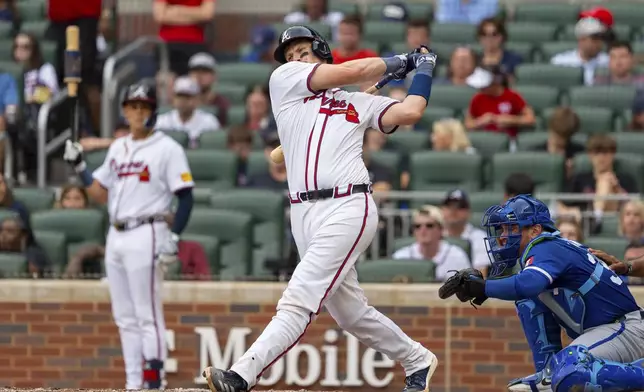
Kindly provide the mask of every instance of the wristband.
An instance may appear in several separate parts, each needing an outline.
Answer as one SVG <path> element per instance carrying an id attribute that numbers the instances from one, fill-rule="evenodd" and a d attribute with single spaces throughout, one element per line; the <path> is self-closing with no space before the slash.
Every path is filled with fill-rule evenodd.
<path id="1" fill-rule="evenodd" d="M 416 73 L 413 78 L 412 83 L 408 91 L 408 95 L 416 95 L 425 98 L 428 104 L 431 93 L 432 80 L 432 76 L 422 73 Z"/>
<path id="2" fill-rule="evenodd" d="M 85 164 L 85 168 L 82 171 L 78 172 L 78 174 L 84 186 L 87 187 L 91 186 L 94 180 L 92 174 L 87 169 Z"/>

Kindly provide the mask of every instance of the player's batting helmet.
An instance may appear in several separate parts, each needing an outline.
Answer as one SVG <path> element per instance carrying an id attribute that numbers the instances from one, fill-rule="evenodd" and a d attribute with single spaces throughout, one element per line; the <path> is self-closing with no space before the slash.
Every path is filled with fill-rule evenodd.
<path id="1" fill-rule="evenodd" d="M 123 96 L 122 105 L 123 106 L 131 102 L 143 102 L 148 104 L 151 106 L 152 114 L 147 120 L 145 125 L 149 128 L 154 127 L 157 115 L 157 100 L 156 89 L 152 86 L 144 84 L 132 84 L 127 87 Z"/>
<path id="2" fill-rule="evenodd" d="M 288 44 L 296 40 L 303 39 L 310 40 L 312 44 L 312 50 L 314 54 L 329 63 L 333 62 L 330 46 L 322 36 L 316 31 L 306 26 L 293 26 L 288 28 L 280 35 L 277 48 L 275 50 L 274 55 L 274 59 L 278 62 L 282 64 L 286 63 L 285 49 Z"/>

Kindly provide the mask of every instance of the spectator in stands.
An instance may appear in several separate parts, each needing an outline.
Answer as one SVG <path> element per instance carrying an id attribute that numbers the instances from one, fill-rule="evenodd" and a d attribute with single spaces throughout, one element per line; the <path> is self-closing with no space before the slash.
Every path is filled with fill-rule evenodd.
<path id="1" fill-rule="evenodd" d="M 465 127 L 470 130 L 484 130 L 505 133 L 512 138 L 516 138 L 520 128 L 533 126 L 536 120 L 534 112 L 519 93 L 509 88 L 507 75 L 503 73 L 499 66 L 484 66 L 477 69 L 467 80 L 467 85 L 480 90 L 473 97 L 465 117 Z"/>
<path id="2" fill-rule="evenodd" d="M 316 22 L 326 24 L 332 28 L 334 41 L 337 36 L 337 28 L 344 16 L 341 12 L 329 11 L 328 0 L 304 0 L 304 2 L 298 10 L 288 14 L 284 17 L 284 23 L 292 25 L 297 24 L 306 24 L 312 22 Z"/>
<path id="3" fill-rule="evenodd" d="M 208 259 L 202 246 L 199 242 L 186 240 L 180 240 L 178 244 L 178 259 L 181 264 L 181 269 L 180 271 L 182 280 L 198 280 L 205 281 L 213 279 Z"/>
<path id="4" fill-rule="evenodd" d="M 11 217 L 3 220 L 0 226 L 0 252 L 15 253 L 21 253 L 25 255 L 27 263 L 27 273 L 34 278 L 41 278 L 51 272 L 51 263 L 46 254 L 38 244 L 34 241 L 29 228 L 20 217 Z"/>
<path id="5" fill-rule="evenodd" d="M 251 32 L 250 49 L 241 59 L 242 62 L 257 63 L 264 63 L 275 64 L 273 53 L 277 44 L 277 39 L 275 30 L 269 26 L 255 26 Z"/>
<path id="6" fill-rule="evenodd" d="M 189 59 L 195 54 L 208 51 L 205 33 L 205 29 L 208 23 L 212 22 L 215 14 L 215 0 L 155 0 L 153 4 L 153 18 L 160 25 L 159 36 L 167 45 L 170 62 L 170 69 L 177 75 L 183 75 L 187 73 Z"/>
<path id="7" fill-rule="evenodd" d="M 201 97 L 200 104 L 214 107 L 217 111 L 217 118 L 222 127 L 228 126 L 228 111 L 231 105 L 230 101 L 225 97 L 216 93 L 217 74 L 216 73 L 217 63 L 213 56 L 207 53 L 198 53 L 190 58 L 188 65 L 190 76 L 196 80 L 199 86 L 201 93 Z"/>
<path id="8" fill-rule="evenodd" d="M 0 72 L 0 134 L 7 132 L 10 136 L 11 146 L 15 154 L 21 153 L 24 149 L 23 143 L 24 143 L 25 130 L 21 126 L 17 126 L 18 115 L 18 106 L 20 102 L 18 95 L 18 89 L 16 81 L 12 75 Z M 5 139 L 0 140 L 0 172 L 4 174 L 5 150 Z"/>
<path id="9" fill-rule="evenodd" d="M 60 194 L 59 200 L 56 201 L 54 208 L 73 209 L 85 209 L 89 207 L 89 200 L 87 192 L 85 188 L 74 184 L 70 184 L 63 187 Z"/>
<path id="10" fill-rule="evenodd" d="M 639 241 L 644 239 L 644 202 L 637 200 L 632 200 L 627 202 L 626 202 L 620 211 L 620 221 L 618 229 L 618 234 L 630 241 Z"/>
<path id="11" fill-rule="evenodd" d="M 456 119 L 444 119 L 434 122 L 433 124 L 431 136 L 432 150 L 437 151 L 462 152 L 469 154 L 473 154 L 477 152 L 472 146 L 465 129 L 462 123 Z"/>
<path id="12" fill-rule="evenodd" d="M 392 189 L 393 173 L 387 168 L 372 160 L 371 155 L 372 151 L 370 151 L 367 141 L 367 132 L 364 136 L 363 150 L 362 157 L 370 177 L 370 181 L 373 185 L 373 191 L 388 191 Z"/>
<path id="13" fill-rule="evenodd" d="M 414 211 L 412 216 L 413 224 L 413 234 L 416 241 L 411 245 L 402 248 L 398 250 L 393 254 L 392 259 L 410 259 L 427 260 L 431 262 L 435 265 L 435 279 L 443 281 L 452 275 L 455 271 L 471 267 L 470 261 L 466 253 L 459 247 L 451 244 L 443 239 L 443 232 L 445 225 L 441 211 L 438 207 L 430 205 L 426 205 Z"/>
<path id="14" fill-rule="evenodd" d="M 29 233 L 31 238 L 31 229 L 29 228 L 30 222 L 30 216 L 28 210 L 25 205 L 21 202 L 15 199 L 13 193 L 9 187 L 5 180 L 4 175 L 0 174 L 0 208 L 2 208 L 14 211 L 17 213 L 24 224 Z"/>
<path id="15" fill-rule="evenodd" d="M 632 131 L 644 131 L 644 90 L 641 90 L 636 93 L 632 106 L 631 117 L 632 117 L 630 122 L 628 125 L 627 130 Z"/>
<path id="16" fill-rule="evenodd" d="M 227 149 L 234 152 L 238 158 L 237 181 L 236 186 L 245 186 L 247 183 L 247 168 L 248 158 L 252 150 L 253 138 L 253 133 L 244 126 L 235 126 L 227 133 Z"/>
<path id="17" fill-rule="evenodd" d="M 584 74 L 584 83 L 587 85 L 592 85 L 595 77 L 595 72 L 597 68 L 607 67 L 609 63 L 609 55 L 603 52 L 605 35 L 609 31 L 608 27 L 601 23 L 598 19 L 591 17 L 584 17 L 578 21 L 575 27 L 575 35 L 579 46 L 575 49 L 557 54 L 551 59 L 551 63 L 555 65 L 574 67 L 582 67 Z"/>
<path id="18" fill-rule="evenodd" d="M 246 94 L 245 101 L 246 114 L 245 115 L 245 125 L 252 131 L 256 132 L 269 131 L 275 128 L 273 122 L 272 113 L 270 105 L 270 100 L 268 86 L 262 85 L 256 85 L 249 88 Z"/>
<path id="19" fill-rule="evenodd" d="M 270 153 L 281 144 L 278 137 L 277 132 L 272 132 L 264 137 L 264 151 L 268 165 L 268 172 L 254 175 L 249 178 L 246 186 L 252 188 L 270 189 L 271 190 L 281 191 L 288 190 L 287 175 L 284 163 L 276 164 L 270 158 Z"/>
<path id="20" fill-rule="evenodd" d="M 582 227 L 577 220 L 571 217 L 562 217 L 557 220 L 556 225 L 557 228 L 560 232 L 562 237 L 572 241 L 583 243 L 584 239 Z"/>
<path id="21" fill-rule="evenodd" d="M 59 91 L 58 77 L 55 69 L 53 65 L 44 61 L 39 42 L 33 35 L 25 33 L 20 33 L 14 38 L 13 49 L 13 60 L 25 67 L 24 82 L 24 98 L 26 103 L 32 103 L 37 105 L 41 105 L 47 101 L 55 94 Z M 33 115 L 37 116 L 37 112 Z"/>
<path id="22" fill-rule="evenodd" d="M 576 113 L 570 107 L 558 107 L 553 113 L 548 121 L 548 137 L 547 141 L 532 148 L 533 151 L 546 151 L 552 154 L 563 155 L 566 159 L 567 178 L 572 175 L 573 161 L 574 156 L 585 151 L 585 147 L 577 143 L 572 140 L 572 136 L 579 131 L 580 121 Z"/>
<path id="23" fill-rule="evenodd" d="M 473 74 L 477 66 L 477 56 L 473 49 L 466 47 L 457 47 L 452 53 L 450 59 L 446 77 L 438 77 L 436 81 L 442 84 L 447 84 L 455 86 L 467 86 L 467 78 Z"/>
<path id="24" fill-rule="evenodd" d="M 505 74 L 512 76 L 516 67 L 523 62 L 522 57 L 512 51 L 506 49 L 504 46 L 508 39 L 508 35 L 503 21 L 497 18 L 486 18 L 478 25 L 477 32 L 477 38 L 482 48 L 481 65 L 499 65 Z"/>
<path id="25" fill-rule="evenodd" d="M 0 22 L 6 22 L 13 23 L 17 21 L 19 17 L 16 7 L 16 0 L 0 0 Z"/>
<path id="26" fill-rule="evenodd" d="M 187 76 L 176 78 L 174 85 L 173 110 L 159 115 L 156 125 L 156 129 L 163 130 L 181 131 L 188 134 L 190 141 L 190 148 L 197 148 L 200 136 L 206 132 L 218 131 L 221 127 L 220 123 L 214 115 L 198 108 L 199 104 L 199 88 L 197 82 L 193 79 Z"/>
<path id="27" fill-rule="evenodd" d="M 454 23 L 471 24 L 475 25 L 480 23 L 483 19 L 495 16 L 498 12 L 498 0 L 437 0 L 437 11 L 435 17 L 435 21 L 441 23 Z"/>
<path id="28" fill-rule="evenodd" d="M 106 8 L 102 11 L 98 26 L 98 33 L 96 42 L 97 50 L 97 56 L 103 63 L 111 54 L 111 43 L 115 38 L 115 32 L 112 24 L 114 17 L 111 9 Z"/>
<path id="29" fill-rule="evenodd" d="M 632 262 L 636 260 L 642 259 L 644 255 L 644 239 L 639 239 L 630 242 L 627 246 L 625 250 L 624 256 L 624 260 L 628 260 Z M 644 279 L 639 277 L 629 276 L 623 276 L 619 276 L 630 285 L 635 284 L 641 285 L 643 283 Z"/>
<path id="30" fill-rule="evenodd" d="M 633 51 L 629 42 L 625 41 L 620 41 L 613 43 L 609 50 L 609 60 L 608 69 L 609 73 L 603 75 L 599 74 L 595 75 L 594 85 L 619 85 L 632 86 L 642 89 L 644 86 L 644 75 L 636 70 L 634 66 L 635 62 Z"/>
<path id="31" fill-rule="evenodd" d="M 333 61 L 336 65 L 348 61 L 379 56 L 376 52 L 367 48 L 361 48 L 361 44 L 363 29 L 362 19 L 358 16 L 346 16 L 338 26 L 338 47 L 332 50 Z"/>
<path id="32" fill-rule="evenodd" d="M 430 47 L 431 43 L 430 28 L 430 23 L 426 20 L 420 19 L 412 19 L 407 23 L 406 30 L 406 39 L 407 49 L 411 51 L 421 46 L 425 46 Z"/>
<path id="33" fill-rule="evenodd" d="M 127 135 L 130 133 L 129 126 L 126 122 L 122 121 L 117 124 L 114 130 L 113 137 L 109 138 L 95 137 L 84 137 L 79 140 L 79 142 L 83 148 L 84 152 L 88 152 L 97 150 L 106 149 L 111 145 L 114 140 Z"/>
<path id="34" fill-rule="evenodd" d="M 471 248 L 471 257 L 472 267 L 479 269 L 485 276 L 487 273 L 487 268 L 489 265 L 489 259 L 485 244 L 486 233 L 482 230 L 473 226 L 469 221 L 471 216 L 471 209 L 469 199 L 467 193 L 460 189 L 455 189 L 448 192 L 442 204 L 441 210 L 445 224 L 443 234 L 445 237 L 460 238 L 469 241 Z"/>
<path id="35" fill-rule="evenodd" d="M 531 176 L 525 173 L 513 173 L 506 178 L 504 184 L 504 202 L 510 198 L 521 194 L 528 195 L 534 195 L 535 191 L 535 184 Z"/>

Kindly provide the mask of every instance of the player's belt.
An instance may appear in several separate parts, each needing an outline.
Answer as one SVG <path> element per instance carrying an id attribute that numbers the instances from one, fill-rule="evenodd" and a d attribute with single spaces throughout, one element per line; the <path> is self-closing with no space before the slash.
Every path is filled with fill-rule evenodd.
<path id="1" fill-rule="evenodd" d="M 146 224 L 151 224 L 157 222 L 165 222 L 167 218 L 163 215 L 158 215 L 150 217 L 136 218 L 120 221 L 116 221 L 111 224 L 118 231 L 126 231 L 131 230 Z"/>
<path id="2" fill-rule="evenodd" d="M 625 315 L 617 319 L 615 322 L 618 323 L 625 321 L 628 317 L 628 316 L 632 314 L 636 316 L 639 315 L 640 319 L 644 321 L 644 310 L 640 310 L 638 311 L 632 312 Z"/>
<path id="3" fill-rule="evenodd" d="M 290 193 L 289 197 L 291 204 L 295 204 L 303 202 L 311 202 L 325 199 L 346 197 L 352 194 L 363 193 L 373 193 L 372 184 L 350 184 L 346 186 L 340 186 L 328 189 L 324 189 Z"/>

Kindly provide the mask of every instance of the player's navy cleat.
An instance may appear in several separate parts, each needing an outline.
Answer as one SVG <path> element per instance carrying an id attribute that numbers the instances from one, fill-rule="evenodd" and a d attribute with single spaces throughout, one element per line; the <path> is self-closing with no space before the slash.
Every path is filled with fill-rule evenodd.
<path id="1" fill-rule="evenodd" d="M 543 377 L 543 372 L 539 372 L 522 378 L 518 378 L 510 381 L 507 387 L 508 391 L 513 392 L 529 392 L 548 391 L 552 391 L 551 386 L 551 377 Z"/>
<path id="2" fill-rule="evenodd" d="M 438 365 L 438 361 L 435 355 L 431 354 L 430 365 L 426 368 L 419 370 L 409 376 L 405 377 L 405 386 L 402 392 L 428 392 L 430 389 L 430 381 Z"/>
<path id="3" fill-rule="evenodd" d="M 233 371 L 228 371 L 217 369 L 213 367 L 208 367 L 204 370 L 202 375 L 206 378 L 209 388 L 213 392 L 248 392 L 248 383 L 243 378 Z"/>

